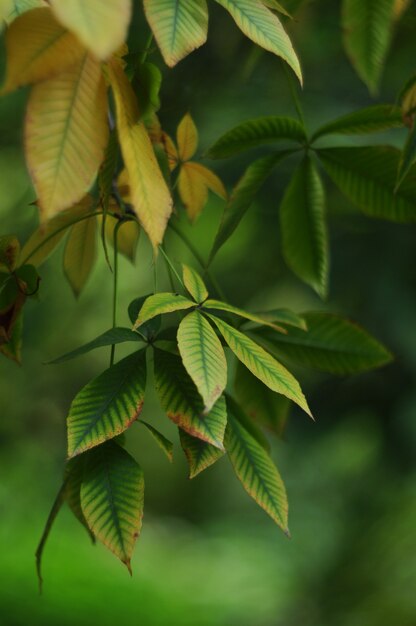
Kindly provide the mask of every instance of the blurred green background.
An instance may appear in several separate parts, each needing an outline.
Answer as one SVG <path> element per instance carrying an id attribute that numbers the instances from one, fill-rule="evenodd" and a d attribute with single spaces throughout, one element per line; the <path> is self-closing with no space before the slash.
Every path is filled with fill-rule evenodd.
<path id="1" fill-rule="evenodd" d="M 34 566 L 34 551 L 61 478 L 65 455 L 65 418 L 72 396 L 92 377 L 108 366 L 108 350 L 101 350 L 61 366 L 46 366 L 44 362 L 98 335 L 111 326 L 111 276 L 101 253 L 85 293 L 75 302 L 61 270 L 62 247 L 42 269 L 40 300 L 30 302 L 25 311 L 23 367 L 0 359 L 0 625 L 5 626 L 93 625 L 308 626 L 414 626 L 416 622 L 416 483 L 415 479 L 416 405 L 416 265 L 415 226 L 389 224 L 361 217 L 329 184 L 328 209 L 330 217 L 332 267 L 329 302 L 323 304 L 284 267 L 279 248 L 278 204 L 292 164 L 288 162 L 270 181 L 233 238 L 219 254 L 213 269 L 230 302 L 248 307 L 285 306 L 298 311 L 324 308 L 347 315 L 364 325 L 397 355 L 394 364 L 374 373 L 343 379 L 297 371 L 317 420 L 314 424 L 299 412 L 292 413 L 283 441 L 273 442 L 273 455 L 289 490 L 291 541 L 287 539 L 241 489 L 226 458 L 190 482 L 173 425 L 165 418 L 154 397 L 147 399 L 145 416 L 175 440 L 175 461 L 171 467 L 145 431 L 133 425 L 126 444 L 144 467 L 146 478 L 146 504 L 144 526 L 133 561 L 134 578 L 101 546 L 93 547 L 84 531 L 65 508 L 59 516 L 44 555 L 45 591 L 39 598 Z M 200 130 L 202 151 L 238 121 L 264 114 L 295 114 L 280 60 L 256 50 L 240 36 L 226 12 L 212 5 L 209 43 L 165 75 L 161 120 L 171 134 L 182 116 L 190 109 Z M 309 128 L 372 102 L 342 52 L 338 1 L 318 0 L 304 8 L 289 27 L 303 64 L 306 85 L 301 96 Z M 22 128 L 26 91 L 0 99 L 0 209 L 2 233 L 17 232 L 23 242 L 38 222 L 22 154 Z M 379 102 L 392 102 L 414 68 L 415 11 L 411 9 L 402 23 L 388 61 Z M 149 245 L 142 236 L 135 266 L 121 259 L 120 324 L 127 325 L 127 304 L 135 297 L 153 290 L 153 269 Z M 192 229 L 181 214 L 182 227 L 206 257 L 222 212 L 221 202 L 213 200 Z M 249 154 L 230 162 L 211 164 L 231 188 L 253 156 Z M 174 232 L 167 235 L 166 248 L 174 261 L 195 263 Z M 148 35 L 139 15 L 133 24 L 130 36 L 133 48 L 142 46 Z M 403 142 L 401 130 L 373 141 Z M 159 287 L 168 287 L 161 259 L 157 267 Z"/>

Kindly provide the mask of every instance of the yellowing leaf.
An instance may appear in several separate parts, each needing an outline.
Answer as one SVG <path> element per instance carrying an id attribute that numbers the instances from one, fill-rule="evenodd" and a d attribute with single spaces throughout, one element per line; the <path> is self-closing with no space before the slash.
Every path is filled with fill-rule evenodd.
<path id="1" fill-rule="evenodd" d="M 0 20 L 3 21 L 3 20 L 8 24 L 24 13 L 30 10 L 37 8 L 46 7 L 48 3 L 44 0 L 0 0 Z"/>
<path id="2" fill-rule="evenodd" d="M 178 188 L 179 194 L 188 216 L 192 222 L 198 218 L 202 211 L 208 199 L 208 189 L 205 183 L 198 175 L 193 168 L 191 163 L 184 163 L 181 168 L 178 179 Z"/>
<path id="3" fill-rule="evenodd" d="M 144 7 L 147 19 L 151 27 L 163 56 L 168 66 L 172 67 L 191 52 L 204 44 L 207 38 L 208 22 L 208 10 L 206 0 L 144 0 Z"/>
<path id="4" fill-rule="evenodd" d="M 43 218 L 47 219 L 77 202 L 84 196 L 93 183 L 103 158 L 108 136 L 106 90 L 99 63 L 89 55 L 85 55 L 83 59 L 73 67 L 55 78 L 42 82 L 34 87 L 30 96 L 27 110 L 25 132 L 27 164 L 37 193 Z"/>
<path id="5" fill-rule="evenodd" d="M 140 228 L 136 221 L 133 220 L 124 222 L 119 228 L 117 235 L 117 247 L 119 252 L 131 261 L 134 262 L 140 235 Z M 105 230 L 108 241 L 113 247 L 114 241 L 114 230 L 118 220 L 110 215 L 107 215 L 105 225 Z"/>
<path id="6" fill-rule="evenodd" d="M 199 274 L 192 268 L 184 264 L 182 265 L 183 271 L 183 278 L 184 284 L 186 288 L 190 294 L 194 299 L 199 304 L 205 301 L 208 297 L 208 291 L 204 282 Z"/>
<path id="7" fill-rule="evenodd" d="M 81 42 L 99 59 L 107 59 L 124 43 L 131 17 L 131 0 L 51 0 L 50 4 L 58 20 L 67 28 L 76 34 Z"/>
<path id="8" fill-rule="evenodd" d="M 139 312 L 137 319 L 134 325 L 134 329 L 136 329 L 146 322 L 152 319 L 158 315 L 170 313 L 195 307 L 195 303 L 188 299 L 180 295 L 172 293 L 164 293 L 162 292 L 149 296 L 145 301 Z"/>
<path id="9" fill-rule="evenodd" d="M 172 202 L 170 194 L 158 164 L 149 138 L 143 123 L 137 121 L 139 117 L 137 102 L 131 86 L 118 61 L 114 60 L 108 66 L 108 73 L 116 104 L 118 134 L 124 161 L 130 183 L 131 203 L 143 227 L 155 249 L 162 242 L 167 223 L 172 211 Z"/>
<path id="10" fill-rule="evenodd" d="M 179 158 L 177 149 L 173 141 L 170 136 L 166 133 L 162 132 L 161 140 L 168 159 L 169 167 L 172 172 L 178 164 L 178 160 Z"/>
<path id="11" fill-rule="evenodd" d="M 76 297 L 80 294 L 88 279 L 95 263 L 96 253 L 97 217 L 94 216 L 89 219 L 84 220 L 73 226 L 66 244 L 64 256 L 64 272 Z"/>
<path id="12" fill-rule="evenodd" d="M 42 81 L 61 73 L 71 66 L 77 63 L 85 54 L 84 48 L 77 40 L 75 36 L 65 30 L 55 19 L 49 8 L 39 8 L 24 14 L 16 19 L 6 32 L 6 43 L 7 61 L 5 81 L 1 93 L 6 93 L 25 85 Z"/>
<path id="13" fill-rule="evenodd" d="M 198 132 L 194 122 L 190 114 L 189 113 L 184 116 L 179 125 L 177 131 L 177 141 L 179 157 L 181 161 L 188 161 L 195 154 L 198 144 Z"/>
<path id="14" fill-rule="evenodd" d="M 217 195 L 223 199 L 227 199 L 228 195 L 223 183 L 219 177 L 213 172 L 208 168 L 198 163 L 191 162 L 186 165 L 192 168 L 193 174 L 193 178 L 198 177 L 205 183 L 209 190 L 213 192 Z"/>

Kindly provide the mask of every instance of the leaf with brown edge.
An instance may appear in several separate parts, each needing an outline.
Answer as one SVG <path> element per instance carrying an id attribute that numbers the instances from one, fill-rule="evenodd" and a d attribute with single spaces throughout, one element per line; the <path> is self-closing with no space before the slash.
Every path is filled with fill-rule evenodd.
<path id="1" fill-rule="evenodd" d="M 89 190 L 94 181 L 103 158 L 108 138 L 106 89 L 99 62 L 86 53 L 81 61 L 55 78 L 39 83 L 32 89 L 27 108 L 25 128 L 26 157 L 29 170 L 38 196 L 38 200 L 43 221 L 78 202 Z"/>
<path id="2" fill-rule="evenodd" d="M 100 541 L 123 562 L 131 573 L 131 559 L 135 544 L 141 530 L 144 504 L 144 474 L 137 462 L 121 447 L 116 443 L 111 441 L 89 451 L 86 456 L 83 478 L 81 486 L 81 504 L 82 510 L 89 527 L 96 538 Z"/>
<path id="3" fill-rule="evenodd" d="M 183 365 L 180 357 L 174 354 L 157 349 L 154 353 L 155 386 L 162 406 L 169 419 L 179 426 L 189 434 L 211 444 L 223 451 L 223 440 L 227 418 L 225 400 L 222 396 L 216 403 L 208 414 L 204 415 L 204 404 L 192 380 L 187 373 Z"/>
<path id="4" fill-rule="evenodd" d="M 148 135 L 143 123 L 138 121 L 140 117 L 136 97 L 119 61 L 113 58 L 106 68 L 113 92 L 116 105 L 117 128 L 122 154 L 130 183 L 131 203 L 137 215 L 155 250 L 162 241 L 172 209 L 172 200 L 167 186 L 159 166 Z"/>
<path id="5" fill-rule="evenodd" d="M 198 438 L 191 436 L 185 431 L 179 428 L 180 443 L 187 459 L 189 467 L 189 478 L 191 479 L 195 477 L 200 473 L 212 465 L 218 460 L 224 456 L 225 451 L 218 448 Z"/>
<path id="6" fill-rule="evenodd" d="M 82 59 L 85 54 L 85 50 L 75 37 L 57 22 L 49 8 L 38 8 L 19 16 L 7 30 L 5 34 L 7 62 L 5 80 L 1 90 L 2 93 L 7 93 L 26 85 L 49 79 L 65 71 Z"/>
<path id="7" fill-rule="evenodd" d="M 143 406 L 146 382 L 146 350 L 140 350 L 125 358 L 105 371 L 86 385 L 77 395 L 72 403 L 67 420 L 68 430 L 68 457 L 73 457 L 110 439 L 124 432 L 139 416 Z"/>

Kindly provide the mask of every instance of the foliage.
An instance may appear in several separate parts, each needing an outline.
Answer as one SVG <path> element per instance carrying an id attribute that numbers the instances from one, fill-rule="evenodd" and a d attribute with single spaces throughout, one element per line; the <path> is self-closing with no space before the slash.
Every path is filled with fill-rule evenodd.
<path id="1" fill-rule="evenodd" d="M 14 234 L 0 237 L 0 352 L 20 363 L 23 310 L 26 300 L 37 295 L 40 284 L 38 269 L 66 236 L 63 269 L 76 297 L 88 283 L 98 251 L 98 234 L 113 277 L 113 328 L 53 362 L 58 363 L 106 346 L 111 348 L 110 366 L 76 394 L 68 413 L 68 461 L 62 485 L 51 513 L 38 552 L 39 573 L 43 546 L 58 508 L 66 501 L 79 521 L 130 569 L 131 555 L 141 527 L 144 495 L 143 470 L 124 448 L 123 434 L 138 420 L 171 461 L 174 446 L 155 426 L 139 419 L 151 380 L 165 414 L 177 427 L 192 479 L 226 454 L 246 491 L 288 535 L 287 493 L 261 428 L 281 437 L 292 403 L 313 416 L 298 379 L 288 368 L 293 364 L 344 376 L 386 365 L 392 358 L 388 350 L 363 329 L 340 316 L 325 312 L 245 311 L 225 301 L 209 267 L 218 252 L 228 242 L 268 178 L 288 157 L 295 164 L 279 206 L 283 256 L 294 274 L 324 298 L 328 297 L 330 264 L 326 201 L 327 178 L 365 215 L 395 222 L 416 221 L 415 108 L 415 79 L 408 81 L 397 104 L 376 104 L 329 121 L 312 134 L 306 128 L 297 90 L 303 79 L 300 63 L 285 27 L 302 2 L 280 3 L 268 0 L 216 0 L 250 41 L 281 59 L 293 92 L 298 118 L 278 114 L 248 120 L 229 130 L 205 153 L 211 160 L 230 158 L 249 150 L 266 151 L 249 164 L 230 192 L 217 174 L 196 157 L 199 144 L 198 130 L 189 112 L 178 123 L 175 142 L 165 131 L 158 116 L 162 76 L 159 66 L 148 61 L 154 37 L 166 64 L 171 68 L 207 40 L 210 3 L 205 0 L 145 0 L 140 8 L 148 22 L 151 34 L 138 53 L 129 51 L 127 41 L 133 3 L 129 0 L 86 0 L 82 2 L 3 0 L 0 5 L 7 59 L 2 95 L 30 86 L 25 123 L 25 156 L 33 183 L 41 224 L 22 246 Z M 373 95 L 378 88 L 393 33 L 408 3 L 342 0 L 345 49 L 358 75 Z M 154 262 L 165 261 L 173 289 L 135 297 L 129 308 L 132 329 L 117 326 L 118 253 L 133 261 L 141 230 L 151 242 Z M 206 206 L 211 191 L 224 203 L 224 212 L 207 263 L 177 226 L 175 213 L 183 207 L 191 223 L 196 221 Z M 344 146 L 340 139 L 388 131 L 408 126 L 410 132 L 403 150 L 378 144 Z M 185 240 L 201 271 L 184 264 L 180 271 L 162 245 L 168 227 Z M 133 353 L 115 363 L 115 346 L 131 342 Z M 110 262 L 108 243 L 115 254 Z"/>

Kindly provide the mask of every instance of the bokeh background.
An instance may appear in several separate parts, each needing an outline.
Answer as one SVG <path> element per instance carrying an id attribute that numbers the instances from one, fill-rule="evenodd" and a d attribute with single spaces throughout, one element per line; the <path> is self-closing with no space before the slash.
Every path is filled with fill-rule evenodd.
<path id="1" fill-rule="evenodd" d="M 135 425 L 128 434 L 127 445 L 144 467 L 146 478 L 146 504 L 144 526 L 133 561 L 134 578 L 101 546 L 92 547 L 85 532 L 65 508 L 58 517 L 44 555 L 44 596 L 38 595 L 33 556 L 46 516 L 60 483 L 65 454 L 65 418 L 72 396 L 92 377 L 108 366 L 108 350 L 100 350 L 61 366 L 47 366 L 44 362 L 100 334 L 111 326 L 111 276 L 101 253 L 85 292 L 76 303 L 61 270 L 62 247 L 42 268 L 41 296 L 25 308 L 23 367 L 1 358 L 0 365 L 0 625 L 155 626 L 413 626 L 416 622 L 416 483 L 415 479 L 416 405 L 416 226 L 390 224 L 361 217 L 327 181 L 332 261 L 330 298 L 323 304 L 284 267 L 279 246 L 278 205 L 292 165 L 289 161 L 270 181 L 233 238 L 219 254 L 213 269 L 230 302 L 248 307 L 283 306 L 296 310 L 323 309 L 342 313 L 364 325 L 396 354 L 395 363 L 374 373 L 343 379 L 297 371 L 318 421 L 314 423 L 293 410 L 283 441 L 273 441 L 273 455 L 289 489 L 291 541 L 287 539 L 241 489 L 226 458 L 191 482 L 187 478 L 186 465 L 172 424 L 164 417 L 154 397 L 148 397 L 145 415 L 175 440 L 175 461 L 171 467 L 145 431 Z M 212 3 L 209 44 L 165 74 L 161 120 L 170 133 L 189 109 L 200 128 L 202 152 L 225 130 L 247 118 L 265 114 L 294 114 L 290 93 L 280 61 L 257 50 L 241 37 L 228 15 Z M 372 102 L 341 50 L 340 2 L 321 0 L 309 3 L 289 26 L 302 61 L 306 84 L 301 96 L 308 128 Z M 22 123 L 27 92 L 23 91 L 0 100 L 0 201 L 1 233 L 16 232 L 23 242 L 38 222 L 22 154 Z M 392 102 L 414 68 L 416 14 L 412 7 L 401 25 L 388 60 L 379 102 Z M 153 290 L 153 270 L 149 246 L 142 236 L 135 265 L 121 259 L 120 324 L 128 325 L 127 304 L 135 297 Z M 208 254 L 223 206 L 213 199 L 193 229 L 181 215 L 182 228 L 189 233 L 203 257 Z M 245 155 L 233 161 L 212 164 L 230 189 L 254 154 Z M 174 233 L 167 234 L 166 248 L 175 262 L 194 262 Z M 138 12 L 130 32 L 132 48 L 141 48 L 148 34 Z M 401 131 L 370 139 L 400 145 L 404 138 Z M 161 261 L 157 281 L 168 287 Z M 157 50 L 152 57 L 162 66 Z"/>

